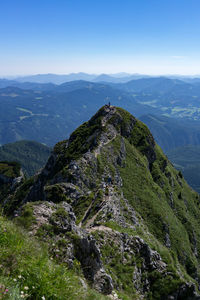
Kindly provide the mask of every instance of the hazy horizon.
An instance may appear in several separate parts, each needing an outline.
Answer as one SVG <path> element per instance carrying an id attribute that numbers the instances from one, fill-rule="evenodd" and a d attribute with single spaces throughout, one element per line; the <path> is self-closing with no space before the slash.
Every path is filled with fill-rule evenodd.
<path id="1" fill-rule="evenodd" d="M 55 73 L 51 72 L 47 73 L 36 73 L 8 75 L 0 75 L 0 79 L 14 79 L 32 76 L 41 76 L 50 75 L 61 76 L 76 75 L 83 74 L 93 76 L 107 75 L 112 77 L 120 78 L 132 76 L 139 76 L 160 77 L 168 77 L 172 76 L 179 77 L 190 77 L 194 78 L 196 77 L 200 77 L 200 74 L 189 74 L 167 73 L 160 74 L 140 73 L 139 72 L 131 73 L 124 72 L 108 73 L 104 72 L 100 73 L 89 73 L 82 71 L 78 72 L 62 73 Z M 121 74 L 125 73 L 124 74 L 124 75 Z"/>
<path id="2" fill-rule="evenodd" d="M 104 71 L 88 72 L 83 70 L 73 71 L 64 72 L 63 70 L 62 72 L 56 71 L 58 72 L 50 71 L 45 72 L 45 71 L 26 72 L 26 73 L 21 72 L 11 73 L 13 72 L 7 73 L 2 73 L 0 69 L 0 78 L 13 78 L 30 76 L 41 75 L 46 75 L 50 74 L 55 75 L 61 75 L 80 74 L 85 74 L 97 76 L 104 74 L 110 76 L 122 73 L 126 73 L 128 75 L 153 76 L 153 77 L 158 76 L 176 76 L 191 77 L 200 76 L 200 66 L 198 72 L 192 72 L 184 73 L 172 71 L 173 72 L 143 72 L 137 71 L 137 70 L 132 72 L 130 71 L 120 71 L 120 70 L 115 72 L 109 71 Z"/>

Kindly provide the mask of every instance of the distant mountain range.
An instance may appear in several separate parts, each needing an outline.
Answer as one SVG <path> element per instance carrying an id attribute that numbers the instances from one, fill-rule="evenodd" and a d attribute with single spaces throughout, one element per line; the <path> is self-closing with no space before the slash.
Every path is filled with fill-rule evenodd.
<path id="1" fill-rule="evenodd" d="M 82 80 L 70 81 L 61 84 L 29 82 L 22 82 L 4 79 L 0 80 L 0 144 L 3 144 L 23 139 L 34 140 L 51 146 L 59 140 L 67 138 L 72 131 L 79 125 L 90 117 L 101 106 L 110 103 L 116 106 L 120 106 L 129 111 L 137 117 L 142 119 L 151 129 L 158 143 L 165 151 L 175 147 L 191 144 L 196 145 L 200 145 L 200 84 L 197 79 L 188 78 L 190 82 L 186 82 L 179 79 L 160 77 L 149 78 L 151 77 L 131 80 L 123 83 L 103 82 L 94 82 Z M 117 74 L 115 79 L 120 80 L 126 77 L 128 78 L 129 74 Z M 108 79 L 108 75 L 101 75 L 100 80 Z M 79 73 L 80 76 L 85 77 L 84 73 Z M 135 78 L 140 75 L 134 74 Z M 39 75 L 43 78 L 46 75 Z M 54 74 L 49 74 L 50 78 Z M 74 76 L 78 74 L 71 74 Z"/>
<path id="2" fill-rule="evenodd" d="M 159 76 L 155 76 L 143 74 L 134 73 L 136 74 L 131 74 L 123 72 L 119 73 L 111 74 L 90 74 L 82 72 L 78 72 L 80 73 L 61 74 L 63 75 L 50 73 L 46 74 L 37 74 L 33 75 L 21 76 L 12 77 L 12 80 L 20 82 L 48 83 L 61 84 L 70 81 L 81 80 L 99 82 L 124 83 L 125 83 L 129 81 L 134 80 L 146 78 L 155 78 Z M 170 79 L 179 79 L 185 82 L 193 83 L 198 82 L 199 84 L 200 80 L 200 75 L 193 76 L 173 75 L 164 75 L 158 77 L 166 77 Z M 10 77 L 5 77 L 10 80 Z"/>
<path id="3" fill-rule="evenodd" d="M 113 74 L 102 74 L 98 75 L 94 74 L 89 74 L 81 72 L 79 73 L 73 73 L 64 75 L 52 74 L 41 74 L 26 76 L 25 76 L 16 77 L 13 79 L 19 82 L 30 82 L 43 83 L 47 83 L 62 84 L 62 83 L 71 81 L 80 80 L 99 82 L 113 82 L 117 83 L 122 82 L 126 82 L 135 79 L 150 77 L 151 76 L 146 75 L 136 74 L 121 73 Z"/>

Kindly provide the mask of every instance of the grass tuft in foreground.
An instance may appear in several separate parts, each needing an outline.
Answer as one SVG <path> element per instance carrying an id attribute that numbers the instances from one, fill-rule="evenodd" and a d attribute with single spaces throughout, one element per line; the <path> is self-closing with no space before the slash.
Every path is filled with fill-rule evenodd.
<path id="1" fill-rule="evenodd" d="M 22 229 L 0 215 L 0 299 L 44 299 L 105 299 L 107 298 L 89 288 L 85 289 L 82 284 L 80 278 L 73 271 L 68 269 L 61 264 L 57 264 L 49 255 L 45 244 L 40 243 L 35 239 L 27 235 Z"/>

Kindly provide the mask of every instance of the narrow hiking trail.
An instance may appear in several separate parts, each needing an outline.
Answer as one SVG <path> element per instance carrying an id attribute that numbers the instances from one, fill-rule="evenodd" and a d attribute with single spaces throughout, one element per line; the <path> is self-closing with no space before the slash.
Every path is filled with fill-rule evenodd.
<path id="1" fill-rule="evenodd" d="M 112 106 L 106 106 L 108 107 L 104 110 L 109 113 L 107 114 L 103 117 L 101 121 L 102 127 L 105 127 L 106 125 L 106 124 L 111 117 L 115 114 L 116 110 L 116 108 Z M 100 151 L 102 147 L 103 146 L 109 143 L 110 142 L 116 137 L 117 133 L 118 132 L 113 132 L 113 137 L 111 138 L 105 137 L 108 139 L 106 140 L 101 140 L 98 146 L 94 151 L 95 158 L 98 154 L 100 154 Z"/>
<path id="2" fill-rule="evenodd" d="M 92 223 L 93 225 L 95 221 L 100 212 L 104 209 L 106 205 L 108 205 L 111 200 L 111 196 L 113 195 L 113 187 L 111 187 L 110 186 L 108 195 L 104 195 L 103 199 L 102 200 L 100 209 L 91 217 L 93 218 L 89 218 L 89 212 L 91 210 L 93 203 L 95 206 L 95 201 L 92 201 L 92 202 L 86 211 L 81 221 L 78 226 L 79 228 L 84 227 L 87 231 L 90 228 L 92 228 Z M 83 224 L 86 220 L 86 224 L 84 226 Z M 89 219 L 87 221 L 87 213 Z"/>
<path id="3" fill-rule="evenodd" d="M 93 200 L 85 212 L 83 217 L 81 221 L 78 226 L 80 228 L 85 228 L 86 230 L 90 230 L 90 228 L 96 228 L 92 226 L 100 213 L 111 200 L 111 195 L 113 195 L 113 191 L 114 191 L 113 187 L 109 185 L 106 185 L 109 191 L 107 196 L 104 192 L 104 194 L 100 207 L 96 213 L 90 218 L 90 211 L 95 204 L 95 200 Z M 101 150 L 102 147 L 108 144 L 115 139 L 117 135 L 117 131 L 112 130 L 112 136 L 111 138 L 107 136 L 103 137 L 99 142 L 99 144 L 97 148 L 93 150 L 93 152 L 96 159 L 99 154 L 100 154 Z M 102 127 L 105 127 L 109 119 L 115 114 L 116 110 L 116 108 L 112 106 L 107 106 L 106 108 L 106 112 L 109 112 L 103 118 L 101 122 L 102 123 Z"/>
<path id="4" fill-rule="evenodd" d="M 96 159 L 97 157 L 100 153 L 102 147 L 106 145 L 116 138 L 117 133 L 111 138 L 113 139 L 109 139 L 109 140 L 105 142 L 101 141 L 100 142 L 97 148 L 93 151 Z"/>
<path id="5" fill-rule="evenodd" d="M 82 224 L 86 217 L 88 213 L 92 206 L 93 202 L 94 201 L 92 201 L 85 213 L 83 217 L 78 226 L 80 229 L 82 226 Z"/>
<path id="6" fill-rule="evenodd" d="M 104 231 L 105 232 L 106 231 L 111 232 L 114 230 L 109 227 L 102 225 L 99 226 L 95 226 L 91 228 L 88 229 L 88 232 L 100 231 Z"/>

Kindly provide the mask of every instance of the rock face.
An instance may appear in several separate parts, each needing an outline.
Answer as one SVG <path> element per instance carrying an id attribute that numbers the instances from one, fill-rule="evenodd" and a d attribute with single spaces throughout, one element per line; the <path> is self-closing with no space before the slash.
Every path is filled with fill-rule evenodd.
<path id="1" fill-rule="evenodd" d="M 66 264 L 69 268 L 79 268 L 92 287 L 105 294 L 110 295 L 113 289 L 125 299 L 199 299 L 198 292 L 199 281 L 200 227 L 199 195 L 190 189 L 180 174 L 176 171 L 157 145 L 147 127 L 127 112 L 119 108 L 111 106 L 104 106 L 89 120 L 72 133 L 68 140 L 56 144 L 55 148 L 44 169 L 30 181 L 25 183 L 11 196 L 6 201 L 5 212 L 10 213 L 15 209 L 21 218 L 26 218 L 26 206 L 31 207 L 33 222 L 29 229 L 30 233 L 46 241 L 53 259 Z"/>
<path id="2" fill-rule="evenodd" d="M 76 258 L 80 262 L 85 278 L 89 280 L 94 288 L 105 294 L 110 294 L 113 289 L 112 278 L 106 273 L 101 260 L 101 255 L 95 239 L 89 234 L 76 225 L 76 218 L 71 206 L 65 202 L 59 203 L 59 206 L 52 202 L 43 202 L 39 203 L 34 203 L 31 205 L 35 222 L 31 230 L 31 234 L 35 235 L 39 232 L 42 236 L 45 232 L 46 225 L 50 229 L 51 235 L 54 235 L 54 245 L 59 244 L 67 234 L 73 232 L 74 236 L 70 237 L 71 244 L 64 244 L 64 249 L 62 249 L 62 255 L 61 260 L 68 264 L 69 267 L 73 267 L 73 260 Z M 60 250 L 56 249 L 55 255 L 58 256 Z M 47 237 L 45 233 L 45 240 Z"/>
<path id="3" fill-rule="evenodd" d="M 91 236 L 87 236 L 87 237 L 79 239 L 77 243 L 76 244 L 76 255 L 81 264 L 85 277 L 93 283 L 93 287 L 97 289 L 98 291 L 103 293 L 105 294 L 109 294 L 111 293 L 113 289 L 112 278 L 105 272 L 101 259 L 101 254 L 99 249 L 96 244 L 96 241 Z"/>

